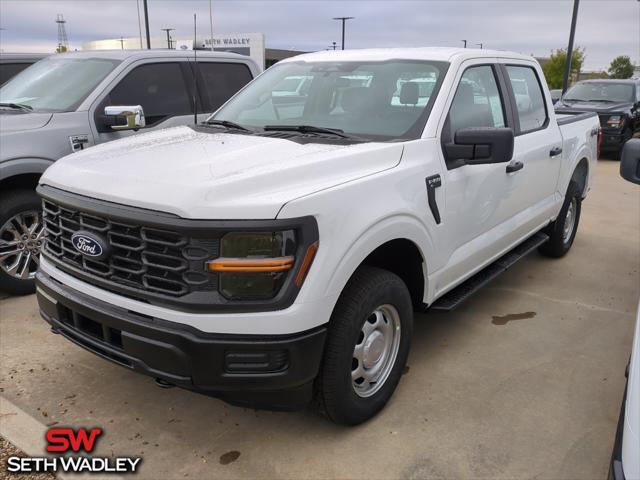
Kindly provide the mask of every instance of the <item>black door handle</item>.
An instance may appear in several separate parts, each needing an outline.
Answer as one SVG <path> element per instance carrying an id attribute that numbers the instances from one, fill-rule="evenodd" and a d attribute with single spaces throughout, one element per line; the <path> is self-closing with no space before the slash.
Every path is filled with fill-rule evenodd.
<path id="1" fill-rule="evenodd" d="M 562 149 L 561 147 L 554 147 L 549 153 L 549 154 L 551 157 L 556 156 L 561 154 L 563 150 Z"/>
<path id="2" fill-rule="evenodd" d="M 506 173 L 512 173 L 521 170 L 524 166 L 523 162 L 518 161 L 513 163 L 506 166 Z"/>

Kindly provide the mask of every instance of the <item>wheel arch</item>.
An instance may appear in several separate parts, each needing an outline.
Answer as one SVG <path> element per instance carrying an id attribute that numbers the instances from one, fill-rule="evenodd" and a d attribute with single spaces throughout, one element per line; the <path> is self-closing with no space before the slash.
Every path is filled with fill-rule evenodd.
<path id="1" fill-rule="evenodd" d="M 327 294 L 339 294 L 358 268 L 363 265 L 377 266 L 393 272 L 403 279 L 410 292 L 414 305 L 422 305 L 428 289 L 428 268 L 427 259 L 431 257 L 434 248 L 431 236 L 426 228 L 416 218 L 406 215 L 402 215 L 386 219 L 363 231 L 362 235 L 354 242 L 336 262 L 336 267 L 329 281 Z"/>
<path id="2" fill-rule="evenodd" d="M 577 183 L 583 199 L 585 198 L 587 193 L 588 178 L 589 172 L 589 163 L 586 157 L 582 157 L 578 162 L 572 174 L 570 181 L 574 181 Z"/>
<path id="3" fill-rule="evenodd" d="M 42 158 L 21 158 L 6 161 L 0 164 L 0 192 L 18 188 L 35 189 L 39 179 L 44 172 L 53 162 L 53 160 Z"/>

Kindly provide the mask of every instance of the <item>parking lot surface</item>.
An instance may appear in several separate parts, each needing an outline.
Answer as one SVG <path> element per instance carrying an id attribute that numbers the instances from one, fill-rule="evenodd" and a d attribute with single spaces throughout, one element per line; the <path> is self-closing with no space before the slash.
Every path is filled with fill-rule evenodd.
<path id="1" fill-rule="evenodd" d="M 448 314 L 417 314 L 410 363 L 394 397 L 381 415 L 355 429 L 335 426 L 310 410 L 293 413 L 257 411 L 229 406 L 219 400 L 177 389 L 158 389 L 152 380 L 102 360 L 50 332 L 38 314 L 35 296 L 0 299 L 0 395 L 42 423 L 105 428 L 94 455 L 140 455 L 144 458 L 139 478 L 460 478 L 605 478 L 624 388 L 624 369 L 629 356 L 640 285 L 640 188 L 619 178 L 619 162 L 601 159 L 593 188 L 583 208 L 579 231 L 573 248 L 565 259 L 553 260 L 532 254 L 482 290 L 456 311 Z"/>

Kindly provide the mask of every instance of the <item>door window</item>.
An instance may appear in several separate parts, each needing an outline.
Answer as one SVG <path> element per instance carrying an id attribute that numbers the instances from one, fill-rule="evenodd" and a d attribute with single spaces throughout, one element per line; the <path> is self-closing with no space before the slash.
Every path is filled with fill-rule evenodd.
<path id="1" fill-rule="evenodd" d="M 189 96 L 180 64 L 176 63 L 158 63 L 141 65 L 133 70 L 111 91 L 109 101 L 111 105 L 141 105 L 144 109 L 147 125 L 152 125 L 169 117 L 193 113 L 192 101 Z"/>
<path id="2" fill-rule="evenodd" d="M 453 140 L 456 130 L 473 127 L 489 127 L 500 128 L 505 127 L 505 118 L 503 104 L 495 75 L 492 67 L 487 65 L 468 68 L 464 73 L 457 88 L 449 114 L 450 136 Z"/>
<path id="3" fill-rule="evenodd" d="M 209 106 L 212 111 L 216 110 L 232 96 L 243 87 L 252 80 L 251 73 L 247 66 L 239 63 L 199 62 L 198 67 L 204 81 L 206 93 L 209 99 Z"/>
<path id="4" fill-rule="evenodd" d="M 507 72 L 515 98 L 521 133 L 525 133 L 542 128 L 546 124 L 547 116 L 545 102 L 541 87 L 534 69 L 530 67 L 518 66 L 506 66 Z"/>

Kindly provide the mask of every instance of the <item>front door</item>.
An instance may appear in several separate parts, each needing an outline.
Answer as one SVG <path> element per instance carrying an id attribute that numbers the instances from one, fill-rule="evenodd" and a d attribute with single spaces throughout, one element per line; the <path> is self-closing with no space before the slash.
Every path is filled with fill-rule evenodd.
<path id="1" fill-rule="evenodd" d="M 508 163 L 469 165 L 455 158 L 448 158 L 443 147 L 440 151 L 444 165 L 442 183 L 445 199 L 442 211 L 442 222 L 443 234 L 439 250 L 447 260 L 434 285 L 436 294 L 449 289 L 476 271 L 507 247 L 514 237 L 510 234 L 515 228 L 522 205 L 518 198 L 524 185 L 525 168 L 508 174 L 506 167 Z M 457 87 L 440 133 L 441 144 L 454 143 L 456 130 L 470 127 L 513 128 L 507 89 L 498 64 L 487 64 L 484 58 L 482 63 L 466 62 L 458 74 Z M 510 165 L 522 159 L 515 153 Z"/>

